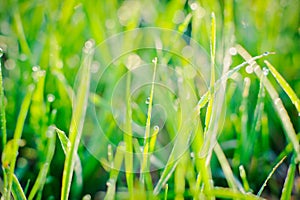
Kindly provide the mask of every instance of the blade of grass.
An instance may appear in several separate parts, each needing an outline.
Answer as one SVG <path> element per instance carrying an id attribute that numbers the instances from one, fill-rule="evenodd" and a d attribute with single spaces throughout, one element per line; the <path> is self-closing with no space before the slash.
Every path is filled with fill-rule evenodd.
<path id="1" fill-rule="evenodd" d="M 133 177 L 134 179 L 133 172 L 133 153 L 132 134 L 132 116 L 130 91 L 131 77 L 131 73 L 129 70 L 127 74 L 126 93 L 126 129 L 128 132 L 124 134 L 124 139 L 126 151 L 125 160 L 126 179 L 129 192 L 130 196 L 130 200 L 134 198 L 133 189 Z"/>
<path id="2" fill-rule="evenodd" d="M 117 180 L 120 170 L 124 157 L 125 148 L 124 143 L 120 143 L 117 148 L 114 159 L 113 165 L 111 169 L 110 176 L 110 177 L 107 183 L 108 189 L 107 187 L 107 192 L 104 199 L 107 200 L 111 200 L 115 199 L 116 185 Z"/>
<path id="3" fill-rule="evenodd" d="M 218 142 L 217 142 L 214 148 L 214 152 L 215 152 L 220 164 L 226 178 L 226 180 L 230 188 L 232 188 L 234 191 L 238 190 L 238 186 L 237 185 L 232 171 L 229 163 L 222 149 Z"/>
<path id="4" fill-rule="evenodd" d="M 251 200 L 255 200 L 264 199 L 259 197 L 258 197 L 250 193 L 242 193 L 238 191 L 235 191 L 229 188 L 218 187 L 214 187 L 216 188 L 212 189 L 210 195 L 212 195 L 216 197 L 221 198 L 238 199 Z"/>
<path id="5" fill-rule="evenodd" d="M 14 198 L 18 200 L 26 200 L 26 197 L 22 188 L 17 177 L 14 174 L 13 177 L 12 192 Z"/>
<path id="6" fill-rule="evenodd" d="M 2 76 L 2 61 L 3 51 L 1 47 L 0 50 L 0 107 L 1 113 L 0 111 L 1 119 L 1 123 L 2 141 L 2 148 L 3 150 L 7 141 L 6 124 L 5 108 L 4 99 L 4 92 Z"/>
<path id="7" fill-rule="evenodd" d="M 46 181 L 46 177 L 48 173 L 50 165 L 51 162 L 54 154 L 55 149 L 55 145 L 56 137 L 54 133 L 55 129 L 54 126 L 49 126 L 47 132 L 48 139 L 48 143 L 46 149 L 46 157 L 45 161 L 42 162 L 43 164 L 36 180 L 32 188 L 28 197 L 28 200 L 32 200 L 39 191 L 39 194 L 37 199 L 41 199 L 41 195 L 44 185 Z"/>
<path id="8" fill-rule="evenodd" d="M 241 166 L 240 164 L 239 168 L 240 176 L 242 180 L 243 184 L 243 185 L 245 192 L 251 192 L 251 190 L 246 176 L 246 172 L 242 164 Z"/>
<path id="9" fill-rule="evenodd" d="M 144 139 L 143 159 L 143 161 L 141 164 L 141 175 L 140 179 L 143 184 L 144 180 L 144 174 L 149 164 L 148 162 L 149 158 L 148 156 L 150 144 L 149 143 L 150 131 L 152 108 L 154 92 L 155 79 L 156 75 L 157 61 L 157 57 L 155 57 L 152 62 L 154 63 L 154 67 L 152 79 L 152 83 L 150 93 L 149 99 L 147 99 L 148 106 L 147 117 L 145 132 Z"/>
<path id="10" fill-rule="evenodd" d="M 291 198 L 291 195 L 293 187 L 295 175 L 296 167 L 296 163 L 294 161 L 294 155 L 291 160 L 285 181 L 282 191 L 281 198 L 279 199 L 284 200 L 286 200 Z"/>
<path id="11" fill-rule="evenodd" d="M 300 101 L 293 89 L 290 86 L 286 81 L 275 68 L 269 61 L 266 60 L 264 61 L 267 66 L 276 80 L 287 94 L 291 100 L 292 102 L 295 106 L 298 112 L 299 117 L 300 115 Z"/>
<path id="12" fill-rule="evenodd" d="M 273 168 L 271 172 L 270 172 L 268 176 L 261 187 L 257 194 L 257 196 L 261 196 L 262 193 L 267 184 L 267 183 L 272 176 L 276 170 L 283 162 L 286 158 L 287 157 L 283 157 Z"/>
<path id="13" fill-rule="evenodd" d="M 265 98 L 264 83 L 265 75 L 262 75 L 261 79 L 260 84 L 257 103 L 254 111 L 254 115 L 251 128 L 248 137 L 243 145 L 243 147 L 245 150 L 242 155 L 243 155 L 242 160 L 241 158 L 242 164 L 244 164 L 249 163 L 251 155 L 253 154 L 253 149 L 255 148 L 256 140 L 257 142 L 258 133 L 260 129 L 261 124 L 261 120 L 263 112 L 264 106 L 264 96 Z"/>
<path id="14" fill-rule="evenodd" d="M 216 36 L 216 28 L 215 15 L 213 12 L 211 15 L 211 31 L 210 48 L 211 66 L 211 70 L 210 87 L 213 88 L 215 81 L 215 62 Z M 205 129 L 207 129 L 209 124 L 212 110 L 214 100 L 214 96 L 212 95 L 209 101 L 206 113 L 205 120 Z M 214 94 L 214 91 L 212 90 L 211 93 Z"/>
<path id="15" fill-rule="evenodd" d="M 168 185 L 167 183 L 165 187 L 164 200 L 167 200 L 168 194 Z"/>
<path id="16" fill-rule="evenodd" d="M 74 167 L 75 165 L 77 152 L 81 136 L 82 130 L 87 104 L 88 95 L 90 82 L 90 68 L 94 52 L 93 51 L 93 41 L 87 41 L 85 45 L 83 59 L 82 68 L 79 86 L 77 92 L 75 103 L 75 105 L 73 109 L 73 113 L 70 126 L 69 138 L 70 142 L 70 146 L 69 151 L 67 151 L 64 167 L 63 173 L 61 193 L 61 200 L 67 200 L 69 196 Z"/>
<path id="17" fill-rule="evenodd" d="M 12 149 L 10 161 L 8 171 L 8 182 L 7 186 L 8 186 L 6 193 L 4 196 L 5 199 L 9 199 L 9 197 L 11 190 L 13 182 L 13 179 L 15 167 L 17 159 L 18 152 L 19 146 L 19 142 L 21 138 L 24 124 L 29 108 L 34 87 L 30 85 L 22 103 L 19 115 L 16 124 L 16 126 L 14 134 L 12 141 Z"/>

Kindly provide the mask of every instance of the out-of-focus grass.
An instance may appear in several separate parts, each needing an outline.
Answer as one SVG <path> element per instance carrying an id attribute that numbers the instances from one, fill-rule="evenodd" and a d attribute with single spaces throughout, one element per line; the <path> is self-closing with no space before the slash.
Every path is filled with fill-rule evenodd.
<path id="1" fill-rule="evenodd" d="M 300 4 L 300 0 L 276 1 L 267 0 L 263 1 L 191 1 L 134 1 L 79 1 L 73 0 L 63 1 L 0 1 L 0 47 L 4 53 L 1 58 L 1 75 L 4 92 L 3 99 L 1 88 L 1 125 L 2 179 L 4 186 L 0 191 L 8 198 L 10 190 L 16 196 L 23 198 L 19 191 L 24 190 L 28 183 L 28 189 L 24 195 L 31 200 L 36 195 L 41 199 L 67 197 L 80 198 L 87 194 L 91 194 L 93 198 L 125 198 L 134 195 L 141 197 L 153 197 L 153 193 L 164 199 L 189 197 L 202 198 L 226 197 L 251 199 L 256 197 L 245 192 L 257 193 L 273 168 L 284 156 L 289 156 L 272 175 L 262 193 L 262 197 L 275 198 L 288 198 L 292 192 L 293 198 L 299 198 L 300 187 L 296 185 L 300 178 L 295 173 L 299 160 L 299 137 L 300 123 L 299 119 L 300 71 Z M 211 49 L 212 66 L 211 77 L 204 77 L 211 82 L 211 88 L 202 99 L 200 118 L 194 113 L 200 123 L 205 121 L 205 128 L 197 127 L 191 131 L 189 123 L 186 126 L 181 139 L 187 139 L 189 131 L 196 133 L 192 145 L 178 161 L 171 154 L 167 168 L 145 175 L 146 190 L 140 183 L 137 175 L 119 172 L 124 159 L 125 171 L 134 168 L 132 158 L 122 151 L 138 152 L 142 142 L 128 136 L 121 137 L 113 135 L 122 135 L 112 119 L 111 111 L 107 109 L 115 82 L 128 70 L 121 66 L 107 77 L 103 78 L 94 95 L 88 99 L 101 109 L 100 123 L 106 134 L 118 147 L 115 153 L 110 151 L 107 163 L 115 165 L 113 170 L 101 165 L 79 141 L 81 135 L 72 130 L 68 136 L 73 145 L 73 152 L 64 150 L 48 129 L 54 125 L 68 134 L 70 127 L 78 126 L 82 116 L 80 111 L 85 106 L 71 107 L 81 99 L 73 100 L 72 96 L 80 94 L 73 86 L 80 64 L 82 48 L 91 37 L 97 45 L 114 34 L 142 27 L 150 26 L 172 29 L 193 38 L 197 42 L 201 44 L 208 53 Z M 262 58 L 255 65 L 228 72 L 229 68 L 237 65 L 253 57 L 266 51 L 276 52 L 276 54 L 264 58 L 271 72 L 263 78 L 262 73 L 256 66 L 265 66 Z M 95 52 L 96 58 L 109 62 L 115 47 L 106 44 Z M 173 121 L 167 121 L 165 130 L 158 130 L 172 138 L 181 119 L 175 115 Z M 136 118 L 144 123 L 148 116 L 128 110 L 127 123 Z M 82 172 L 70 180 L 78 153 L 82 166 Z M 150 152 L 155 150 L 157 138 L 145 142 Z M 172 64 L 171 55 L 161 53 L 160 61 Z M 179 99 L 186 95 L 189 88 L 183 84 L 179 91 Z M 145 55 L 137 51 L 140 57 L 145 60 L 153 58 L 157 54 Z M 161 37 L 161 43 L 170 44 L 175 39 Z M 192 80 L 183 76 L 187 85 L 197 86 Z M 225 93 L 215 92 L 220 87 L 226 87 Z M 148 158 L 144 157 L 144 169 L 148 168 Z M 213 113 L 221 106 L 225 111 L 221 113 Z M 32 83 L 36 86 L 34 91 L 27 91 Z M 133 40 L 124 41 L 124 46 L 130 46 Z M 182 116 L 192 118 L 189 114 L 183 111 Z M 186 145 L 178 141 L 178 149 Z M 68 180 L 62 183 L 63 172 Z M 212 12 L 216 13 L 212 24 L 211 17 Z M 218 119 L 218 114 L 224 118 L 224 123 Z M 74 116 L 77 109 L 79 114 L 74 122 Z M 198 159 L 197 153 L 206 152 Z M 250 53 L 241 50 L 237 43 Z M 68 159 L 64 168 L 65 153 Z M 190 105 L 182 105 L 187 111 Z M 222 126 L 222 131 L 214 129 Z M 199 99 L 203 94 L 199 91 Z M 83 182 L 77 177 L 82 176 Z M 106 66 L 100 66 L 101 71 Z M 242 56 L 235 56 L 236 52 Z"/>

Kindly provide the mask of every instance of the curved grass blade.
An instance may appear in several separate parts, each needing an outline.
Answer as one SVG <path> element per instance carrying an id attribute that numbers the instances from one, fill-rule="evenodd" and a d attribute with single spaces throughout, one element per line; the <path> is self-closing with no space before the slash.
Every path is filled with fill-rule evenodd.
<path id="1" fill-rule="evenodd" d="M 25 121 L 29 108 L 34 88 L 32 85 L 30 85 L 22 103 L 20 112 L 18 117 L 16 126 L 13 139 L 12 140 L 12 151 L 9 160 L 8 177 L 7 182 L 8 180 L 6 195 L 5 193 L 4 198 L 9 199 L 9 197 L 11 190 L 13 182 L 14 172 L 17 159 L 18 152 L 19 146 L 19 141 L 20 141 Z"/>
<path id="2" fill-rule="evenodd" d="M 90 82 L 90 68 L 94 52 L 93 45 L 93 41 L 87 41 L 86 46 L 83 51 L 84 52 L 83 59 L 81 75 L 76 97 L 74 104 L 73 113 L 70 126 L 69 138 L 70 142 L 70 148 L 67 152 L 65 161 L 62 181 L 61 196 L 61 200 L 68 200 L 71 184 L 71 182 L 75 165 L 77 152 L 81 136 L 83 125 L 87 104 L 89 90 Z"/>
<path id="3" fill-rule="evenodd" d="M 290 86 L 286 81 L 275 68 L 271 63 L 266 60 L 264 61 L 267 66 L 276 80 L 287 94 L 291 100 L 292 102 L 295 106 L 298 112 L 299 117 L 300 115 L 300 101 L 293 89 Z"/>
<path id="4" fill-rule="evenodd" d="M 258 193 L 257 192 L 257 196 L 261 196 L 262 193 L 267 184 L 267 183 L 272 176 L 276 170 L 282 163 L 286 158 L 287 157 L 283 157 L 273 168 L 271 172 L 270 172 L 268 176 L 261 187 Z"/>

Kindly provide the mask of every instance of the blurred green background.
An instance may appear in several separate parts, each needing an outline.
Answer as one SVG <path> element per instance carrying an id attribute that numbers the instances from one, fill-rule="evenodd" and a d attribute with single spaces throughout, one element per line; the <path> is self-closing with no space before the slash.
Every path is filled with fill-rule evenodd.
<path id="1" fill-rule="evenodd" d="M 46 71 L 45 85 L 42 99 L 36 96 L 35 102 L 44 101 L 50 93 L 56 97 L 50 109 L 57 109 L 56 127 L 68 132 L 72 111 L 71 103 L 62 83 L 73 86 L 80 63 L 82 48 L 87 40 L 92 38 L 97 45 L 115 34 L 141 27 L 157 27 L 175 30 L 180 30 L 180 26 L 190 14 L 191 18 L 183 33 L 197 41 L 209 53 L 211 13 L 215 12 L 217 24 L 217 65 L 221 72 L 224 56 L 231 45 L 240 44 L 252 55 L 258 55 L 268 50 L 277 53 L 267 58 L 277 69 L 292 87 L 298 96 L 300 96 L 300 0 L 294 0 L 219 0 L 204 0 L 200 1 L 186 0 L 139 0 L 82 1 L 72 0 L 60 1 L 56 0 L 46 1 L 39 0 L 23 1 L 1 0 L 0 5 L 0 46 L 4 51 L 2 62 L 3 85 L 5 93 L 5 104 L 8 138 L 12 138 L 21 104 L 29 84 L 36 81 L 34 70 L 38 68 Z M 45 112 L 41 108 L 45 109 L 49 106 L 46 102 L 44 106 L 31 109 L 24 128 L 22 137 L 26 143 L 20 150 L 18 165 L 16 173 L 23 187 L 27 184 L 28 179 L 34 180 L 41 163 L 45 142 L 40 134 L 41 130 L 45 129 Z M 267 96 L 266 111 L 268 116 L 270 135 L 269 140 L 271 147 L 260 154 L 265 156 L 249 164 L 247 168 L 249 172 L 248 176 L 252 189 L 257 190 L 272 167 L 272 163 L 285 146 L 286 142 L 278 117 L 271 114 L 274 112 L 269 98 Z M 86 151 L 85 147 L 81 145 L 79 151 L 83 167 L 83 187 L 78 196 L 89 194 L 95 195 L 99 191 L 105 191 L 108 175 L 97 160 Z M 59 197 L 64 158 L 64 155 L 57 140 L 57 148 L 44 191 L 43 198 L 52 196 L 55 200 Z M 230 118 L 239 117 L 238 105 L 242 99 L 234 99 L 228 103 L 227 118 L 224 127 L 224 134 L 220 137 L 220 141 L 228 141 L 234 137 L 234 123 Z M 270 76 L 272 82 L 281 96 L 293 123 L 295 130 L 299 132 L 300 128 L 298 113 L 284 92 Z M 278 196 L 285 176 L 287 166 L 283 166 L 270 183 L 267 193 L 274 197 Z M 250 93 L 249 108 L 253 111 L 255 106 L 259 82 L 252 74 L 247 74 L 243 69 L 240 73 L 253 79 L 253 93 Z M 212 169 L 216 184 L 222 185 L 224 180 L 218 178 L 217 165 L 212 164 Z M 233 66 L 244 61 L 237 55 L 233 61 Z M 229 158 L 233 152 L 224 150 Z M 72 193 L 76 194 L 76 184 L 74 184 Z M 263 65 L 263 59 L 258 62 Z"/>

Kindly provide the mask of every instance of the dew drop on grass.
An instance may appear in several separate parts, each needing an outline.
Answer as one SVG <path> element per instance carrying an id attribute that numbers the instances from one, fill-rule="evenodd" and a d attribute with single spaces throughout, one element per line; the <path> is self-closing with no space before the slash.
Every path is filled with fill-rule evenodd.
<path id="1" fill-rule="evenodd" d="M 54 102 L 55 98 L 56 97 L 52 94 L 48 94 L 47 97 L 47 101 L 51 103 Z"/>
<path id="2" fill-rule="evenodd" d="M 0 48 L 0 59 L 3 55 L 3 50 L 4 49 Z"/>
<path id="3" fill-rule="evenodd" d="M 263 53 L 263 56 L 265 56 L 269 55 L 269 52 L 267 51 Z"/>
<path id="4" fill-rule="evenodd" d="M 195 2 L 190 5 L 190 6 L 192 10 L 196 10 L 198 8 L 198 4 Z"/>
<path id="5" fill-rule="evenodd" d="M 153 128 L 155 132 L 158 132 L 159 130 L 159 126 L 155 125 Z"/>
<path id="6" fill-rule="evenodd" d="M 265 66 L 263 69 L 263 73 L 266 77 L 267 76 L 269 72 L 269 68 L 268 70 Z"/>
<path id="7" fill-rule="evenodd" d="M 147 97 L 147 98 L 145 102 L 147 105 L 150 103 L 150 97 Z"/>
<path id="8" fill-rule="evenodd" d="M 246 72 L 249 74 L 252 74 L 254 70 L 252 65 L 248 65 L 246 68 Z"/>
<path id="9" fill-rule="evenodd" d="M 237 51 L 235 47 L 231 47 L 229 50 L 229 53 L 234 56 L 235 55 L 237 54 Z"/>
<path id="10" fill-rule="evenodd" d="M 36 65 L 32 67 L 32 71 L 35 72 L 39 71 L 40 70 L 40 66 Z"/>
<path id="11" fill-rule="evenodd" d="M 153 63 L 157 63 L 157 57 L 155 57 L 152 61 Z"/>

